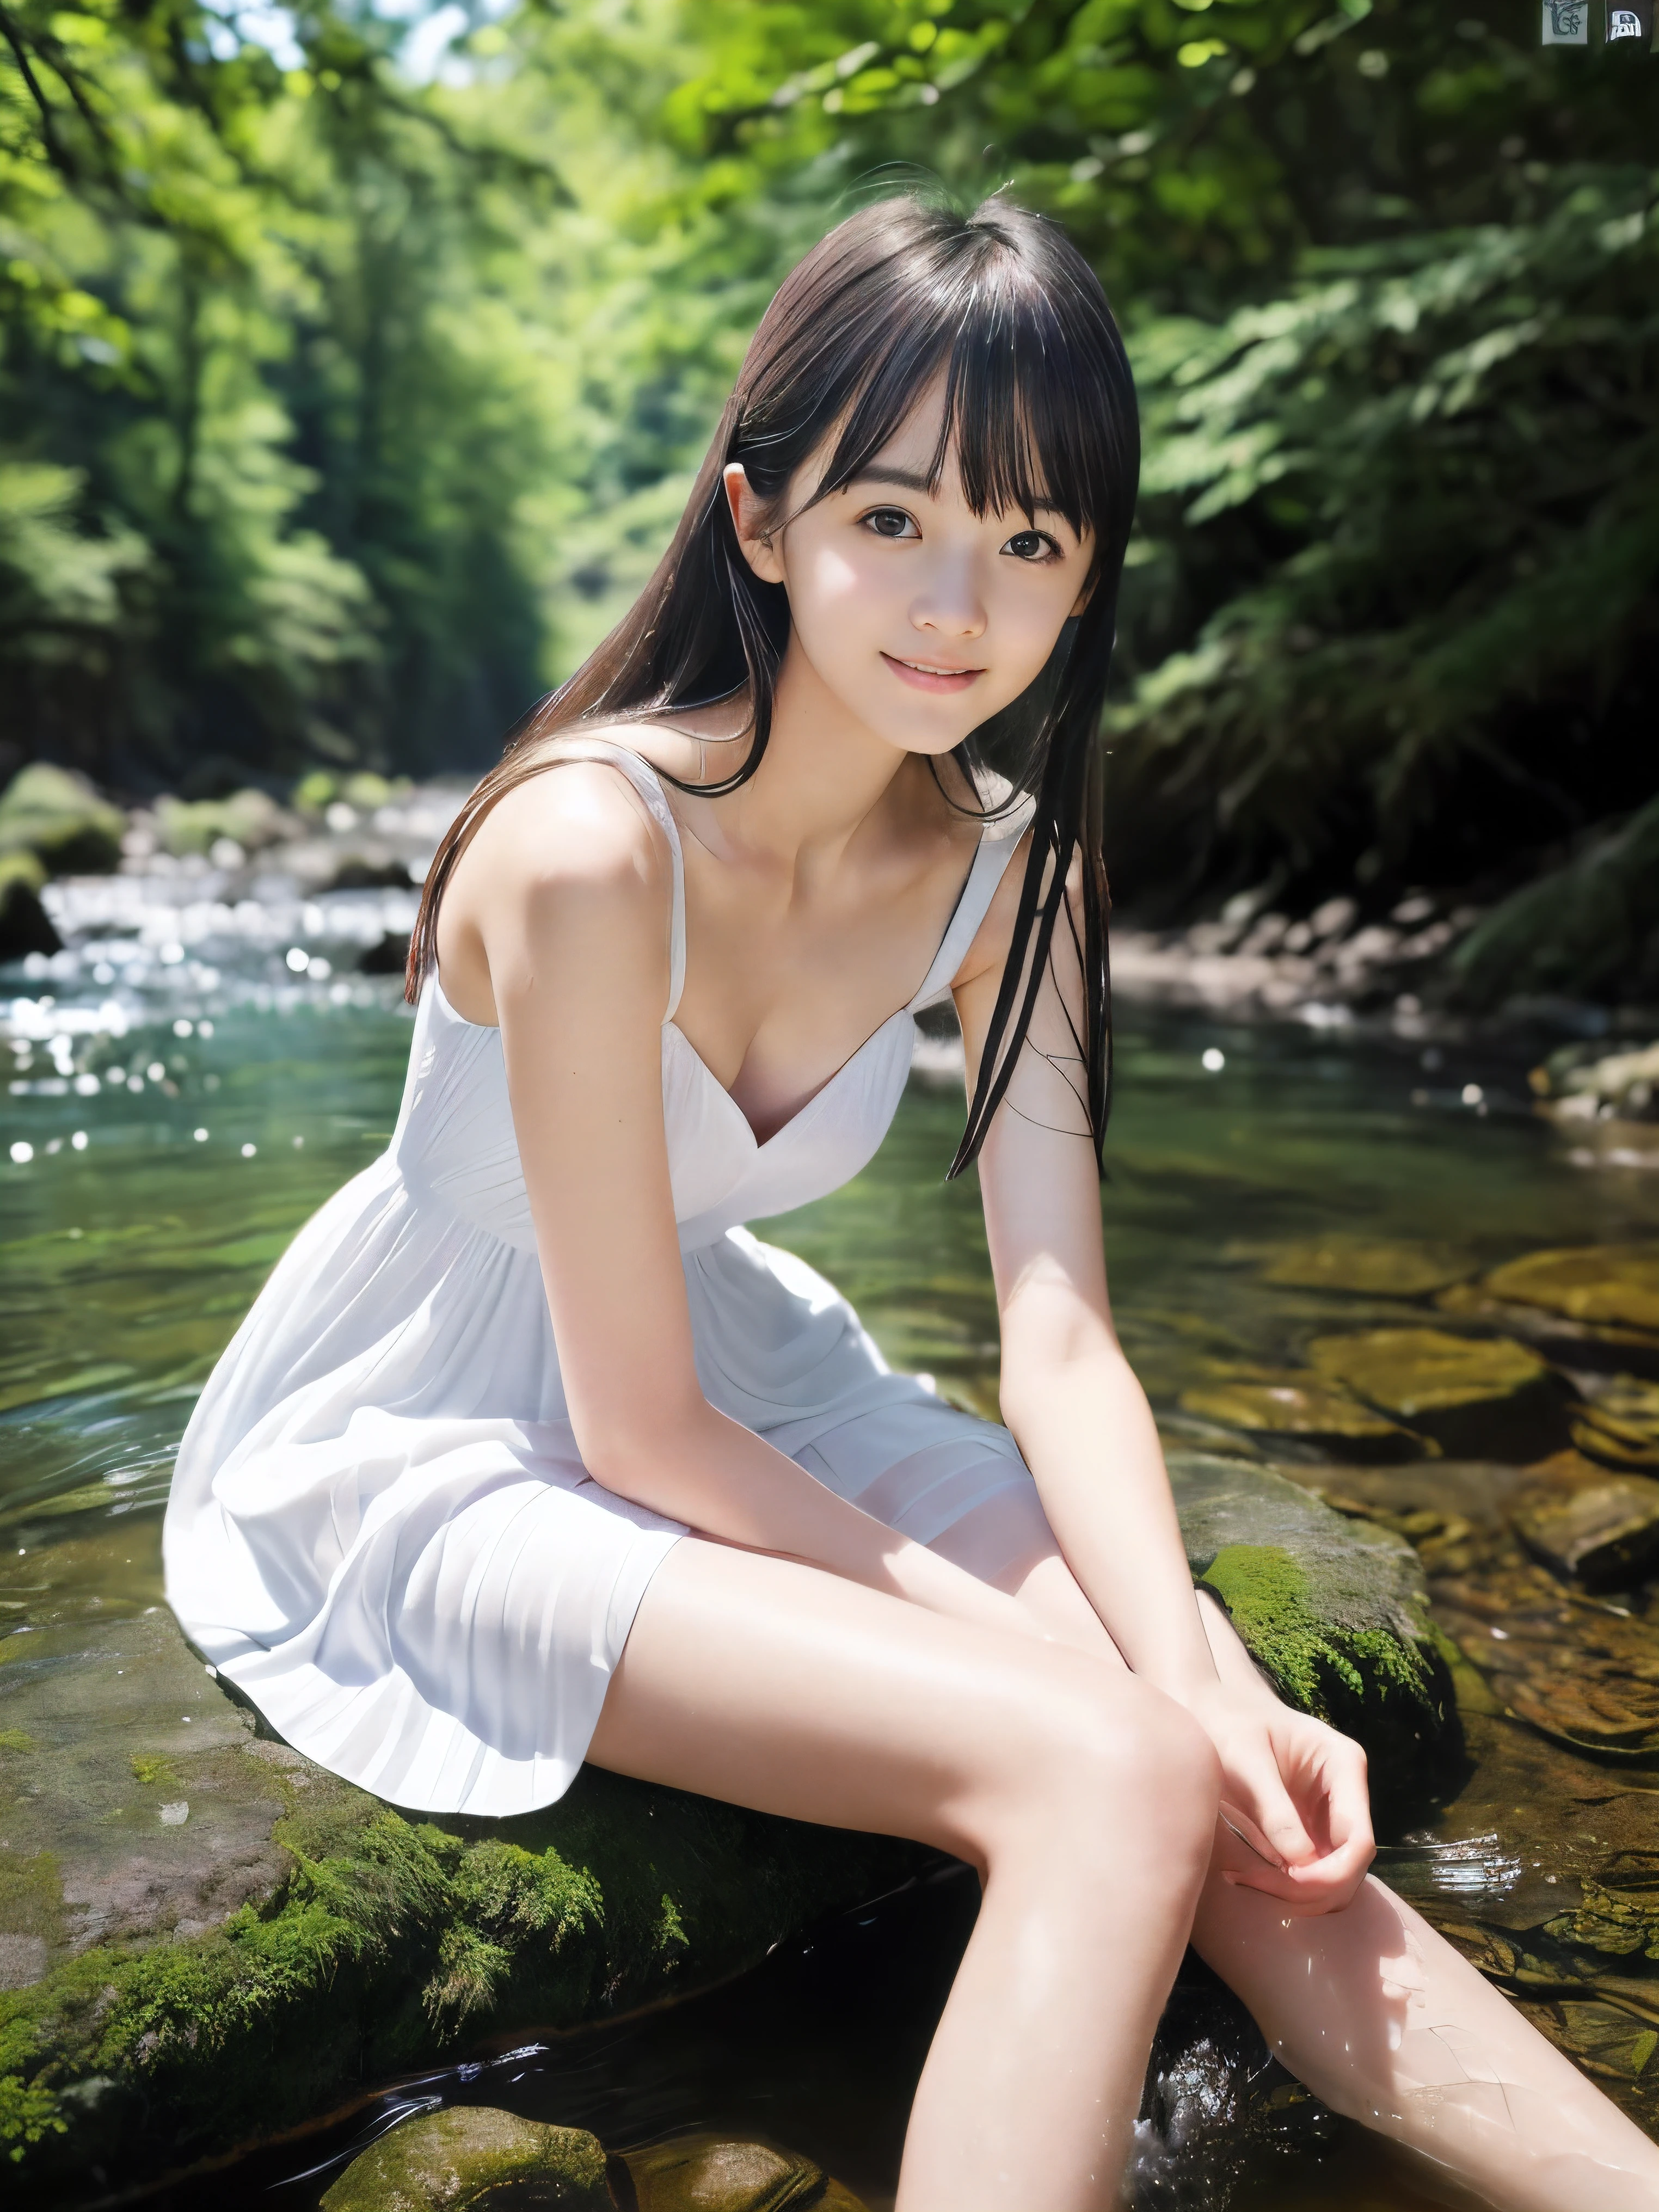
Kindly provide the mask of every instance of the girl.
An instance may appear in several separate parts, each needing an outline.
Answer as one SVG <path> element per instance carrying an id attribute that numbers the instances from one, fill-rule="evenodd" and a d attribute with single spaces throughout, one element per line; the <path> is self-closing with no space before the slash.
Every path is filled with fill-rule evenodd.
<path id="1" fill-rule="evenodd" d="M 1516 2212 L 1659 2208 L 1659 2153 L 1407 1908 L 1373 1881 L 1363 1754 L 1272 1696 L 1222 1615 L 1193 1592 L 1152 1417 L 1113 1334 L 1096 1181 L 1109 1074 L 1097 738 L 1138 467 L 1133 392 L 1118 334 L 1094 275 L 1055 228 L 997 198 L 969 218 L 900 199 L 855 215 L 805 258 L 764 317 L 674 543 L 633 614 L 523 729 L 440 848 L 410 954 L 416 1036 L 392 1146 L 301 1232 L 210 1382 L 183 1445 L 165 1533 L 169 1599 L 197 1644 L 311 1758 L 403 1806 L 503 1816 L 556 1799 L 581 1760 L 781 1814 L 921 1839 L 977 1867 L 984 1903 L 918 2088 L 897 2193 L 901 2212 L 1082 2212 L 1117 2200 L 1154 2026 L 1188 1938 L 1241 1994 L 1290 2068 L 1329 2104 L 1423 2151 Z M 741 1227 L 833 1190 L 874 1153 L 904 1088 L 917 1011 L 950 997 L 965 1039 L 971 1103 L 957 1168 L 977 1159 L 1000 1316 L 1004 1429 L 977 1421 L 885 1366 L 849 1308 L 811 1271 Z"/>

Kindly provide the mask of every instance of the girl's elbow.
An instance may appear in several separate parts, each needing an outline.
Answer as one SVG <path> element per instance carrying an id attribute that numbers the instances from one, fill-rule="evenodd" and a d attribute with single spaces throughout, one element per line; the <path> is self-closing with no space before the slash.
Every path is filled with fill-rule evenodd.
<path id="1" fill-rule="evenodd" d="M 708 1414 L 706 1401 L 696 1406 L 673 1409 L 609 1406 L 597 1420 L 576 1423 L 576 1439 L 582 1462 L 589 1476 L 600 1486 L 656 1510 L 671 1510 L 659 1504 L 666 1480 L 672 1486 L 675 1464 L 684 1462 L 696 1437 L 701 1417 Z"/>

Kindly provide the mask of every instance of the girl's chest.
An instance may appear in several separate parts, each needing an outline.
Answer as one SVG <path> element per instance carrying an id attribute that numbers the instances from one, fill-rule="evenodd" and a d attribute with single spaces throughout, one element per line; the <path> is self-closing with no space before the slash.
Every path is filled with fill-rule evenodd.
<path id="1" fill-rule="evenodd" d="M 688 854 L 686 873 L 686 970 L 675 1024 L 741 1109 L 760 1142 L 791 1119 L 918 991 L 949 921 L 960 885 L 947 876 L 905 885 L 874 887 L 831 899 L 793 896 L 774 886 L 737 886 L 706 860 L 700 872 Z"/>

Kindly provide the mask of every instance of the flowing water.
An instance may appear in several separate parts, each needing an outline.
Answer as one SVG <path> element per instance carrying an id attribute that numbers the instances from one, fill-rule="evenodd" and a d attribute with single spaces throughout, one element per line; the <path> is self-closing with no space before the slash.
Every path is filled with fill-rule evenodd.
<path id="1" fill-rule="evenodd" d="M 143 1607 L 159 1597 L 158 1534 L 172 1452 L 202 1380 L 295 1226 L 386 1142 L 395 1115 L 409 1029 L 393 984 L 345 975 L 350 949 L 399 922 L 366 895 L 334 921 L 335 970 L 265 930 L 216 966 L 143 932 L 17 972 L 0 1005 L 13 1061 L 0 1150 L 0 1638 L 36 1620 Z M 1450 1242 L 1482 1267 L 1540 1246 L 1619 1240 L 1659 1231 L 1659 1176 L 1587 1169 L 1528 1111 L 1523 1060 L 1502 1050 L 1300 1027 L 1240 1029 L 1130 1007 L 1120 1018 L 1120 1090 L 1103 1199 L 1116 1301 L 1127 1346 L 1174 1433 L 1195 1433 L 1175 1399 L 1217 1361 L 1282 1368 L 1332 1299 L 1260 1279 L 1263 1249 L 1334 1234 Z M 927 2033 L 973 1911 L 963 1881 L 941 1877 L 784 1949 L 744 1982 L 661 2013 L 396 2084 L 317 2136 L 169 2195 L 176 2206 L 314 2206 L 346 2150 L 404 2113 L 457 2098 L 589 2125 L 615 2142 L 698 2124 L 762 2132 L 813 2153 L 875 2204 L 889 2200 L 903 2115 Z M 768 1228 L 848 1292 L 894 1363 L 926 1370 L 962 1402 L 994 1410 L 994 1315 L 973 1178 L 942 1182 L 960 1120 L 960 1091 L 919 1075 L 882 1154 L 849 1188 Z M 1500 1898 L 1524 1858 L 1559 1848 L 1503 1809 L 1517 1724 L 1487 1721 L 1468 1802 L 1500 1806 L 1490 1826 L 1457 1812 L 1391 1855 L 1397 1876 L 1416 1898 Z M 1442 2201 L 1342 2128 L 1320 2154 L 1266 2154 L 1239 2205 L 1395 2212 Z"/>

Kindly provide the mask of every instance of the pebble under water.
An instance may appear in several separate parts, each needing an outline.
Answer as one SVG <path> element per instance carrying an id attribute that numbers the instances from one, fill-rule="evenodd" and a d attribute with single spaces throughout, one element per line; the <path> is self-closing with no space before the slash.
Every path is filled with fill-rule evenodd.
<path id="1" fill-rule="evenodd" d="M 1659 1176 L 1577 1152 L 1531 1112 L 1521 1051 L 1285 1025 L 1241 1027 L 1127 1006 L 1119 1018 L 1119 1097 L 1103 1204 L 1124 1340 L 1172 1440 L 1268 1457 L 1345 1510 L 1398 1528 L 1419 1547 L 1441 1621 L 1458 1644 L 1471 1772 L 1429 1826 L 1389 1841 L 1380 1869 L 1649 2127 L 1659 2127 L 1659 1545 L 1593 1521 L 1609 1480 L 1659 1495 L 1658 1321 L 1582 1325 L 1498 1296 L 1492 1273 L 1549 1247 L 1632 1246 L 1659 1237 Z M 355 974 L 356 951 L 405 921 L 363 892 L 215 943 L 209 923 L 162 939 L 141 915 L 0 984 L 0 1066 L 11 1059 L 0 1156 L 0 1643 L 40 1623 L 142 1610 L 160 1599 L 158 1534 L 173 1451 L 204 1377 L 293 1229 L 387 1140 L 409 1038 L 395 984 Z M 636 2020 L 461 2053 L 452 2069 L 365 2088 L 362 2102 L 307 2134 L 153 2197 L 173 2208 L 309 2207 L 377 2131 L 443 2102 L 477 2102 L 585 2127 L 623 2147 L 699 2126 L 761 2135 L 810 2153 L 873 2208 L 890 2203 L 908 2094 L 974 1910 L 971 1884 L 946 1871 L 791 1944 L 740 1981 Z M 855 1302 L 888 1356 L 979 1411 L 994 1413 L 994 1315 L 974 1180 L 943 1183 L 962 1109 L 948 1081 L 919 1073 L 882 1154 L 846 1191 L 763 1230 L 827 1273 Z M 1401 2212 L 1458 2201 L 1350 2128 L 1294 2108 L 1230 2156 L 1167 2154 L 1216 2128 L 1262 2053 L 1199 2040 L 1152 2098 L 1140 2193 L 1148 2212 L 1202 2204 L 1208 2212 Z M 1528 1343 L 1559 1379 L 1536 1453 L 1513 1442 L 1528 1370 L 1441 1413 L 1319 1346 L 1366 1334 L 1372 1371 L 1407 1332 Z"/>

